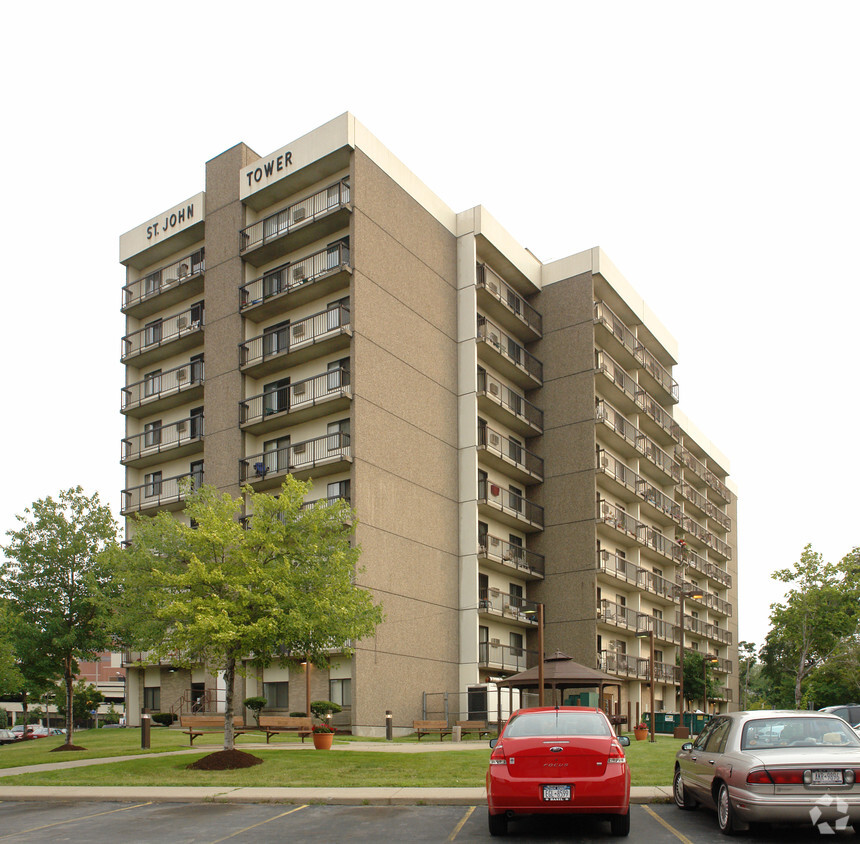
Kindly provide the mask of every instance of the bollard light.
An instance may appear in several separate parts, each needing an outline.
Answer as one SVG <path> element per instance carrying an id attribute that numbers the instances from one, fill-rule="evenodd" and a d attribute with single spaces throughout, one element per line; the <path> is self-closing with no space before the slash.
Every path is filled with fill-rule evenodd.
<path id="1" fill-rule="evenodd" d="M 386 719 L 385 723 L 386 737 L 387 740 L 393 740 L 393 730 L 392 713 L 390 710 L 386 710 L 385 719 Z"/>

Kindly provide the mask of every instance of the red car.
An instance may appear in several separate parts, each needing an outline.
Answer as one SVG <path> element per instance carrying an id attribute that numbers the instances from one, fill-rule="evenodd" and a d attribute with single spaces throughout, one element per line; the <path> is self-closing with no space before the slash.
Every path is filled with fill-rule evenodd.
<path id="1" fill-rule="evenodd" d="M 492 752 L 486 780 L 489 830 L 492 836 L 506 835 L 509 819 L 535 814 L 597 815 L 609 819 L 613 836 L 627 836 L 630 829 L 630 774 L 623 748 L 631 743 L 628 737 L 617 737 L 604 712 L 598 709 L 579 707 L 543 707 L 517 710 L 507 721 L 498 739 L 491 741 Z"/>

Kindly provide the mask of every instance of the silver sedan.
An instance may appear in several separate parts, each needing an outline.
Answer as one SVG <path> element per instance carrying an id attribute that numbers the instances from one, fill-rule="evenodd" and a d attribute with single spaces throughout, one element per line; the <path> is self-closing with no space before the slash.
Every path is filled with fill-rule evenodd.
<path id="1" fill-rule="evenodd" d="M 825 834 L 852 825 L 857 833 L 860 828 L 860 739 L 851 727 L 841 718 L 817 712 L 766 710 L 730 713 L 713 717 L 693 743 L 685 743 L 677 754 L 673 782 L 674 801 L 679 808 L 691 809 L 700 803 L 715 808 L 720 829 L 727 836 L 746 829 L 752 823 L 787 823 L 812 825 Z"/>

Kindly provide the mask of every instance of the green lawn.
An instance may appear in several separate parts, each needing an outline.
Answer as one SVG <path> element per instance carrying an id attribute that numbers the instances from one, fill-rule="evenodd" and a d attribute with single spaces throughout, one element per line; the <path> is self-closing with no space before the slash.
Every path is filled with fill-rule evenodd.
<path id="1" fill-rule="evenodd" d="M 74 742 L 88 751 L 50 752 L 62 740 L 46 739 L 0 748 L 0 768 L 100 757 L 149 753 L 151 758 L 73 769 L 40 772 L 0 778 L 1 785 L 160 786 L 215 786 L 240 787 L 297 786 L 340 787 L 383 786 L 398 787 L 477 787 L 484 784 L 489 748 L 415 754 L 341 750 L 349 739 L 338 738 L 331 752 L 309 750 L 297 752 L 257 749 L 251 751 L 265 761 L 262 765 L 237 771 L 213 772 L 187 770 L 187 765 L 210 751 L 175 757 L 158 757 L 159 752 L 188 748 L 187 737 L 170 730 L 153 730 L 150 752 L 140 750 L 140 733 L 136 729 L 76 732 Z M 670 785 L 674 756 L 682 741 L 659 735 L 655 743 L 632 741 L 626 751 L 630 764 L 633 786 Z M 297 737 L 278 737 L 277 743 L 298 742 Z M 252 736 L 238 738 L 237 747 L 254 740 Z"/>

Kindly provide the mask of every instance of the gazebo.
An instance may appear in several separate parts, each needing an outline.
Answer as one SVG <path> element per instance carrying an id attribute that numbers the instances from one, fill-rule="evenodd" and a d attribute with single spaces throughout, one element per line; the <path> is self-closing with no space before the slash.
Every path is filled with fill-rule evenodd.
<path id="1" fill-rule="evenodd" d="M 576 662 L 569 655 L 557 650 L 553 655 L 544 659 L 543 674 L 543 686 L 553 691 L 553 703 L 555 702 L 556 692 L 560 692 L 563 702 L 565 689 L 598 689 L 599 705 L 602 710 L 604 703 L 604 687 L 613 686 L 618 687 L 618 700 L 620 704 L 622 681 L 597 669 L 593 669 Z M 525 689 L 539 689 L 539 665 L 496 682 L 498 687 Z M 613 713 L 608 713 L 613 724 L 623 723 L 627 719 Z"/>

